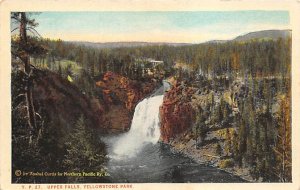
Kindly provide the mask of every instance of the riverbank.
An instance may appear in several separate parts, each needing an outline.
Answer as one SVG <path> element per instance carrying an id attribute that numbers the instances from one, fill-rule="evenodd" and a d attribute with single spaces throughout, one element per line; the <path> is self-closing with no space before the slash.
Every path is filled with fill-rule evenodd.
<path id="1" fill-rule="evenodd" d="M 261 180 L 257 181 L 253 180 L 253 179 L 250 174 L 250 169 L 248 168 L 240 168 L 236 166 L 232 166 L 224 164 L 224 162 L 221 157 L 217 156 L 214 152 L 214 148 L 210 147 L 215 145 L 208 145 L 198 148 L 196 148 L 196 143 L 194 140 L 184 141 L 183 142 L 181 138 L 177 138 L 167 143 L 165 143 L 161 141 L 159 142 L 169 146 L 172 152 L 182 154 L 187 157 L 191 159 L 197 163 L 213 167 L 231 174 L 239 177 L 247 182 L 261 182 Z"/>

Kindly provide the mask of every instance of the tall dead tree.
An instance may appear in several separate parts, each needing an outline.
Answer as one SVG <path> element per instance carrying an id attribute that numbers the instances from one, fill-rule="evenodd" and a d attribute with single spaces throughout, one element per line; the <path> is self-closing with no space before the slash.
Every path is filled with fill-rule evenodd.
<path id="1" fill-rule="evenodd" d="M 22 56 L 22 59 L 24 63 L 24 68 L 26 76 L 27 74 L 26 89 L 26 99 L 28 118 L 28 122 L 30 130 L 30 144 L 32 141 L 32 137 L 34 133 L 36 130 L 36 122 L 35 111 L 34 107 L 32 94 L 33 88 L 32 72 L 30 64 L 30 61 L 28 53 L 25 52 Z M 21 14 L 20 31 L 20 43 L 26 46 L 28 42 L 27 39 L 27 20 L 26 15 L 23 11 Z"/>
<path id="2" fill-rule="evenodd" d="M 19 33 L 18 35 L 19 39 L 14 43 L 16 47 L 12 48 L 12 54 L 23 62 L 24 66 L 25 79 L 25 92 L 28 121 L 29 130 L 30 130 L 29 140 L 29 144 L 32 144 L 34 135 L 38 133 L 36 118 L 36 114 L 34 106 L 33 95 L 33 72 L 32 67 L 33 67 L 30 63 L 30 54 L 38 54 L 44 52 L 42 47 L 38 45 L 34 42 L 29 41 L 29 36 L 27 35 L 27 31 L 34 33 L 39 35 L 34 28 L 37 24 L 34 19 L 29 19 L 25 12 L 16 12 L 11 14 L 11 19 L 17 23 L 17 27 L 12 30 L 12 33 L 19 28 Z"/>

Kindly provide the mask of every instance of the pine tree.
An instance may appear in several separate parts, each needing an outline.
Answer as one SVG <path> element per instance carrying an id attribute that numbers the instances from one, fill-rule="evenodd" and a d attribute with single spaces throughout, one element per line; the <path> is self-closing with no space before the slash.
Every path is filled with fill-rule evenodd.
<path id="1" fill-rule="evenodd" d="M 228 128 L 226 129 L 225 138 L 225 142 L 224 151 L 226 156 L 230 156 L 232 153 L 232 141 L 231 134 Z"/>
<path id="2" fill-rule="evenodd" d="M 35 34 L 39 34 L 34 28 L 39 25 L 35 21 L 35 19 L 29 19 L 26 12 L 15 12 L 11 13 L 11 17 L 15 22 L 19 24 L 16 28 L 12 30 L 12 32 L 19 29 L 19 40 L 12 40 L 12 46 L 11 51 L 12 55 L 20 59 L 24 65 L 24 69 L 26 85 L 26 89 L 25 98 L 26 96 L 27 113 L 29 130 L 29 144 L 31 145 L 35 136 L 36 136 L 38 140 L 39 135 L 38 134 L 40 130 L 40 126 L 37 125 L 35 107 L 34 108 L 33 91 L 34 86 L 33 77 L 33 71 L 32 66 L 30 62 L 30 55 L 39 55 L 44 54 L 46 50 L 42 47 L 31 37 L 27 33 L 28 31 Z"/>
<path id="3" fill-rule="evenodd" d="M 87 171 L 85 172 L 96 171 L 100 171 L 103 167 L 103 163 L 108 159 L 105 157 L 106 153 L 106 149 L 104 143 L 98 140 L 94 133 L 90 129 L 86 127 L 84 116 L 80 116 L 76 123 L 72 133 L 71 132 L 68 139 L 65 144 L 67 153 L 63 161 L 64 167 L 67 171 L 80 172 Z"/>
<path id="4" fill-rule="evenodd" d="M 292 165 L 291 154 L 292 150 L 291 149 L 291 123 L 290 116 L 291 118 L 290 111 L 290 92 L 289 92 L 287 97 L 281 101 L 280 108 L 280 113 L 279 117 L 278 128 L 277 143 L 273 150 L 275 152 L 277 164 L 275 167 L 275 172 L 278 177 L 282 182 L 286 182 L 291 181 L 291 169 Z"/>
<path id="5" fill-rule="evenodd" d="M 242 162 L 244 157 L 247 150 L 247 134 L 248 130 L 247 132 L 247 127 L 244 119 L 240 118 L 241 120 L 242 121 L 238 122 L 239 124 L 238 139 L 239 141 L 238 152 L 239 150 L 237 160 L 239 164 L 240 168 L 242 166 Z"/>
<path id="6" fill-rule="evenodd" d="M 62 78 L 62 70 L 60 62 L 59 63 L 58 73 Z"/>

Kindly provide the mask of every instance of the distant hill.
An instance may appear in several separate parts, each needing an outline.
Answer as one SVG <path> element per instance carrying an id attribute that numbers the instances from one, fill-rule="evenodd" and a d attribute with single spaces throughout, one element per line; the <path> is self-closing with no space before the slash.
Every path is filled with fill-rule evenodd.
<path id="1" fill-rule="evenodd" d="M 255 39 L 276 39 L 282 37 L 280 38 L 285 38 L 289 36 L 291 36 L 291 30 L 265 30 L 261 31 L 251 32 L 250 33 L 243 35 L 237 37 L 232 40 L 235 41 L 247 41 Z"/>
<path id="2" fill-rule="evenodd" d="M 162 46 L 164 45 L 177 47 L 180 46 L 184 46 L 193 45 L 193 43 L 179 43 L 157 42 L 106 42 L 102 43 L 98 42 L 73 41 L 69 41 L 68 43 L 72 43 L 78 45 L 84 45 L 88 47 L 103 49 L 104 48 L 112 48 L 131 47 L 135 47 L 156 46 Z M 257 39 L 272 39 L 274 40 L 280 37 L 283 38 L 287 38 L 285 37 L 291 36 L 292 31 L 290 30 L 265 30 L 261 31 L 258 31 L 252 32 L 242 35 L 239 36 L 231 40 L 213 40 L 205 42 L 203 43 L 225 43 L 229 41 L 235 41 L 240 42 L 252 40 Z"/>
<path id="3" fill-rule="evenodd" d="M 105 48 L 113 48 L 130 47 L 136 47 L 153 46 L 160 46 L 164 45 L 171 46 L 181 46 L 192 45 L 188 43 L 176 43 L 158 42 L 107 42 L 103 43 L 91 42 L 87 42 L 79 41 L 81 42 L 72 41 L 68 43 L 71 43 L 79 45 L 84 45 L 90 47 L 102 49 Z"/>
<path id="4" fill-rule="evenodd" d="M 215 44 L 216 43 L 220 44 L 221 43 L 225 43 L 231 40 L 211 40 L 203 43 L 210 43 Z"/>
<path id="5" fill-rule="evenodd" d="M 290 30 L 264 30 L 262 31 L 258 31 L 252 32 L 242 35 L 239 36 L 231 40 L 213 40 L 205 42 L 206 43 L 225 43 L 231 41 L 244 42 L 244 41 L 264 39 L 269 40 L 275 40 L 281 37 L 281 38 L 285 38 L 289 36 L 291 36 L 292 31 Z"/>

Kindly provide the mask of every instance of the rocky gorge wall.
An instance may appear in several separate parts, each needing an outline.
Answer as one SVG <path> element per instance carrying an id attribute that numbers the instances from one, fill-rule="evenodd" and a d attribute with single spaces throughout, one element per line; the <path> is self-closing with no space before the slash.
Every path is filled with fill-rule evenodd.
<path id="1" fill-rule="evenodd" d="M 195 112 L 191 104 L 191 97 L 195 90 L 194 89 L 186 87 L 182 84 L 177 83 L 165 94 L 162 106 L 160 107 L 161 125 L 161 137 L 162 141 L 167 143 L 172 139 L 189 129 L 192 124 L 194 120 Z"/>
<path id="2" fill-rule="evenodd" d="M 128 78 L 112 72 L 106 72 L 101 79 L 96 82 L 96 86 L 100 92 L 102 99 L 101 101 L 104 106 L 104 110 L 103 115 L 104 121 L 103 123 L 110 132 L 115 133 L 127 131 L 129 130 L 135 107 L 139 101 L 140 101 L 150 94 L 158 87 L 159 83 L 158 81 L 154 79 L 144 82 L 140 81 L 132 80 Z"/>
<path id="3" fill-rule="evenodd" d="M 242 133 L 243 123 L 238 122 L 240 118 L 245 117 L 245 113 L 252 114 L 250 110 L 244 111 L 240 109 L 245 109 L 245 102 L 249 101 L 249 85 L 246 85 L 244 81 L 237 79 L 230 84 L 226 89 L 224 85 L 217 84 L 211 85 L 209 81 L 199 85 L 188 84 L 183 82 L 174 82 L 172 88 L 165 94 L 163 103 L 160 109 L 161 123 L 161 141 L 170 145 L 174 151 L 183 153 L 197 162 L 214 166 L 239 176 L 249 181 L 254 181 L 250 171 L 253 169 L 250 165 L 246 164 L 242 166 L 236 162 L 236 151 L 241 151 L 242 144 L 239 145 Z M 255 113 L 258 118 L 266 114 L 266 106 L 257 98 Z M 278 111 L 279 99 L 275 97 L 272 103 L 273 114 L 276 115 Z M 256 181 L 262 179 L 255 179 Z M 250 119 L 250 117 L 244 119 Z"/>
<path id="4" fill-rule="evenodd" d="M 58 126 L 72 127 L 79 116 L 82 115 L 86 118 L 87 125 L 97 129 L 105 133 L 114 133 L 127 131 L 130 127 L 134 109 L 137 103 L 152 92 L 160 84 L 154 80 L 146 82 L 134 81 L 112 72 L 105 73 L 101 79 L 97 81 L 95 85 L 96 87 L 95 91 L 98 96 L 92 97 L 88 97 L 75 85 L 68 81 L 63 79 L 57 74 L 51 71 L 35 70 L 34 98 L 37 111 L 42 110 L 45 115 L 47 115 L 49 121 L 53 121 Z"/>

